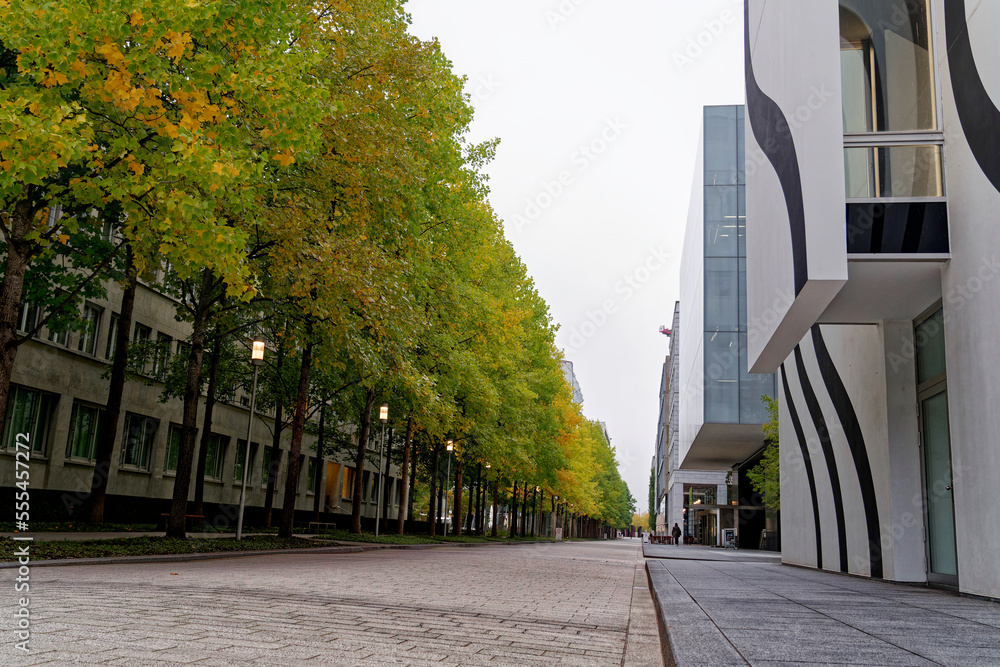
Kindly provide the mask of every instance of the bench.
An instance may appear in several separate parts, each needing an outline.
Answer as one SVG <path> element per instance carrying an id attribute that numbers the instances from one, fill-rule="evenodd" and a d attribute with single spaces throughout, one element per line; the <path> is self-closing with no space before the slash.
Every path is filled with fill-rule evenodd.
<path id="1" fill-rule="evenodd" d="M 311 533 L 316 532 L 321 528 L 328 529 L 332 528 L 335 529 L 337 528 L 337 524 L 332 522 L 309 522 L 307 532 Z M 314 531 L 314 526 L 316 528 Z"/>
<path id="2" fill-rule="evenodd" d="M 185 525 L 186 530 L 191 530 L 193 525 L 199 525 L 204 523 L 204 515 L 185 515 L 186 520 Z M 166 530 L 170 515 L 170 513 L 161 513 L 159 525 L 162 526 L 161 530 Z M 192 521 L 192 519 L 196 519 L 198 521 Z"/>

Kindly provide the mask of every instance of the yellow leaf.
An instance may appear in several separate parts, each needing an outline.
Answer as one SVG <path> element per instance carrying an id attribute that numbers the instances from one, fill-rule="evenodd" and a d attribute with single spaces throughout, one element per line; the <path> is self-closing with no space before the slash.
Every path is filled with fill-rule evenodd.
<path id="1" fill-rule="evenodd" d="M 138 162 L 134 161 L 130 161 L 129 166 L 136 175 L 143 175 L 145 167 L 143 163 Z"/>

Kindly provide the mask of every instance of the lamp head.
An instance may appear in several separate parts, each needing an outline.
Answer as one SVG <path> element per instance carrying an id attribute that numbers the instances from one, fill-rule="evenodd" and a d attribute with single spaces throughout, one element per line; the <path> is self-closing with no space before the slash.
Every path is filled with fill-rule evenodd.
<path id="1" fill-rule="evenodd" d="M 446 448 L 448 452 L 452 452 L 454 448 L 454 445 L 452 440 L 447 440 L 446 443 Z"/>
<path id="2" fill-rule="evenodd" d="M 388 404 L 382 404 L 379 409 L 379 417 L 380 421 L 384 423 L 387 422 L 388 416 Z"/>
<path id="3" fill-rule="evenodd" d="M 251 363 L 256 366 L 262 365 L 263 361 L 265 346 L 265 339 L 260 336 L 254 338 L 251 351 Z"/>

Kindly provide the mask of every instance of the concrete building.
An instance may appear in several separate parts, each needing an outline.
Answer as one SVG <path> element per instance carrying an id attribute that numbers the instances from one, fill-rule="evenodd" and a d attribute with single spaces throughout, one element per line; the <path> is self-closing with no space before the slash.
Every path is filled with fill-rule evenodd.
<path id="1" fill-rule="evenodd" d="M 83 332 L 59 334 L 42 329 L 40 334 L 20 347 L 14 368 L 0 451 L 0 488 L 12 490 L 15 482 L 15 436 L 20 433 L 30 433 L 32 519 L 55 520 L 70 516 L 86 497 L 93 479 L 99 424 L 107 398 L 108 381 L 101 376 L 110 366 L 121 301 L 121 289 L 110 283 L 107 299 L 86 302 L 84 315 L 90 326 Z M 153 352 L 136 379 L 127 381 L 108 481 L 107 520 L 156 523 L 169 508 L 177 462 L 183 404 L 178 398 L 160 402 L 163 385 L 159 379 L 171 356 L 179 352 L 191 329 L 174 318 L 177 302 L 155 289 L 157 282 L 140 283 L 134 307 L 132 341 L 150 342 Z M 235 387 L 216 404 L 208 447 L 204 495 L 206 522 L 234 526 L 241 485 L 249 410 L 249 387 Z M 315 475 L 320 474 L 321 511 L 331 514 L 350 514 L 354 464 L 328 456 L 317 463 L 314 436 L 304 436 L 296 509 L 313 510 Z M 247 497 L 247 520 L 261 520 L 273 430 L 273 414 L 256 414 Z M 366 465 L 363 515 L 374 517 L 378 477 L 375 465 Z M 273 507 L 282 508 L 291 429 L 285 429 Z M 20 308 L 19 331 L 31 331 L 40 320 L 38 309 L 27 303 Z M 398 469 L 390 468 L 390 518 L 398 512 Z M 199 419 L 201 424 L 205 400 L 201 401 Z"/>
<path id="2" fill-rule="evenodd" d="M 704 108 L 703 126 L 681 263 L 681 301 L 675 309 L 671 347 L 671 386 L 675 394 L 668 461 L 667 523 L 679 522 L 689 536 L 702 543 L 723 544 L 730 536 L 746 547 L 759 545 L 763 510 L 750 494 L 739 494 L 737 482 L 740 465 L 754 457 L 764 447 L 761 425 L 768 415 L 761 396 L 775 397 L 774 374 L 747 374 L 747 352 L 745 182 L 743 147 L 744 110 L 742 106 L 713 106 Z"/>
<path id="3" fill-rule="evenodd" d="M 1000 70 L 995 65 L 1000 54 L 1000 4 L 943 0 L 872 3 L 859 0 L 749 0 L 746 6 L 747 265 L 749 336 L 747 363 L 752 371 L 780 373 L 783 558 L 785 562 L 891 580 L 949 585 L 971 594 L 1000 598 L 1000 533 L 996 530 L 1000 419 L 1000 359 L 994 339 L 1000 324 L 1000 265 L 995 257 L 1000 244 Z"/>
<path id="4" fill-rule="evenodd" d="M 562 369 L 567 382 L 573 388 L 573 401 L 577 404 L 582 406 L 583 402 L 582 390 L 574 371 L 573 361 L 562 360 Z"/>

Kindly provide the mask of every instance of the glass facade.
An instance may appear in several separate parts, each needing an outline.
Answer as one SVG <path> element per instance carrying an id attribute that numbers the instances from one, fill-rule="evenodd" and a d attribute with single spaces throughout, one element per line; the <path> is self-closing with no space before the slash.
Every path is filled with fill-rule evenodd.
<path id="1" fill-rule="evenodd" d="M 704 377 L 705 423 L 760 424 L 768 418 L 761 396 L 775 396 L 774 374 L 752 375 L 747 373 L 746 237 L 744 147 L 744 108 L 740 106 L 705 107 L 704 116 L 704 149 L 705 161 L 704 184 Z"/>

